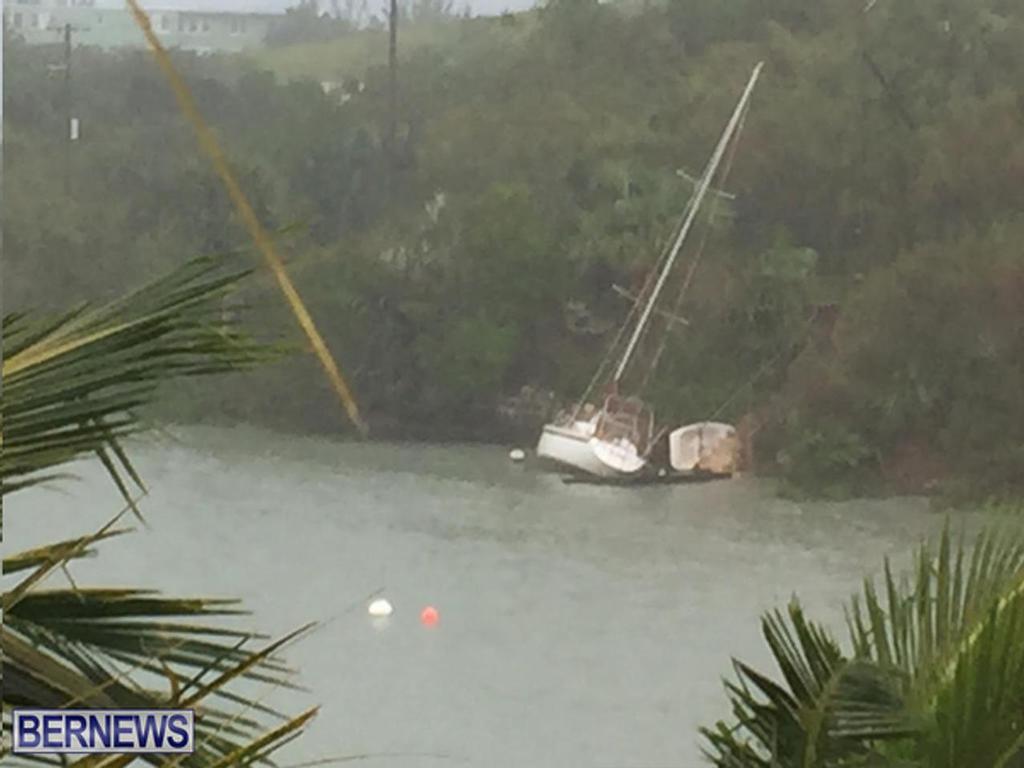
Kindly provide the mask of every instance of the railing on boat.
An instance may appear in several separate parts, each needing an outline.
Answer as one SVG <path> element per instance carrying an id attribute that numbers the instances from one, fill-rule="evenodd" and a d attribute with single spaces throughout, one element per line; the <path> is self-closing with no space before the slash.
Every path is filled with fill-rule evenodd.
<path id="1" fill-rule="evenodd" d="M 652 438 L 654 427 L 654 416 L 649 407 L 638 398 L 610 395 L 606 399 L 598 420 L 595 436 L 602 440 L 609 442 L 625 439 L 634 445 L 640 454 L 645 453 Z"/>

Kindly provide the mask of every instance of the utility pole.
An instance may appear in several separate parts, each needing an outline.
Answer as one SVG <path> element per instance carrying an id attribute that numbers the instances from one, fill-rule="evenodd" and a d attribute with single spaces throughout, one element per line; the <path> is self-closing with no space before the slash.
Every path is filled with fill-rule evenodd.
<path id="1" fill-rule="evenodd" d="M 397 117 L 398 107 L 397 38 L 398 16 L 398 0 L 390 0 L 389 23 L 389 110 L 387 136 L 389 163 L 389 172 L 390 192 L 393 200 L 397 183 Z"/>
<path id="2" fill-rule="evenodd" d="M 64 106 L 64 129 L 65 161 L 64 165 L 65 193 L 70 195 L 71 189 L 71 176 L 72 144 L 79 138 L 79 123 L 73 112 L 72 85 L 72 33 L 86 29 L 72 26 L 69 22 L 61 26 L 50 27 L 54 32 L 63 32 L 63 64 L 49 66 L 51 74 L 63 70 L 64 92 L 63 96 Z"/>
<path id="3" fill-rule="evenodd" d="M 70 197 L 71 191 L 71 177 L 72 143 L 77 137 L 77 126 L 73 122 L 71 75 L 72 26 L 67 22 L 64 26 L 64 81 L 66 114 L 65 129 L 67 133 L 65 137 L 65 194 Z"/>

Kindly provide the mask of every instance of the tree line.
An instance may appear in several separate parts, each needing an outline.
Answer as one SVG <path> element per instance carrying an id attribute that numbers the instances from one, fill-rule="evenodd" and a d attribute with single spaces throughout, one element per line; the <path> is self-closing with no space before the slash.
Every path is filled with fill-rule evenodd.
<path id="1" fill-rule="evenodd" d="M 402 54 L 398 146 L 386 146 L 388 82 L 384 67 L 343 70 L 310 55 L 305 78 L 277 76 L 262 58 L 177 56 L 202 111 L 217 129 L 263 220 L 277 231 L 296 281 L 379 430 L 428 437 L 492 437 L 535 426 L 502 418 L 525 386 L 545 403 L 568 403 L 582 391 L 629 305 L 622 295 L 638 289 L 667 240 L 753 62 L 767 61 L 720 204 L 701 222 L 702 259 L 656 372 L 644 391 L 664 418 L 680 422 L 714 417 L 755 423 L 759 467 L 779 473 L 794 490 L 831 494 L 931 487 L 969 496 L 1017 491 L 1024 448 L 1024 111 L 1024 14 L 1007 0 L 878 0 L 874 3 L 738 0 L 605 5 L 587 0 L 556 0 L 538 11 L 492 19 L 450 19 Z M 8 42 L 4 298 L 9 306 L 57 306 L 109 297 L 193 255 L 242 248 L 245 236 L 146 54 L 75 50 L 74 98 L 83 133 L 65 161 L 63 82 L 47 75 L 57 51 Z M 295 428 L 344 428 L 314 362 L 299 356 L 242 380 L 176 393 L 172 414 L 185 418 L 213 412 Z M 270 282 L 254 282 L 243 301 L 260 306 L 255 331 L 272 337 L 291 328 Z M 355 31 L 322 44 L 324 52 L 361 44 Z"/>

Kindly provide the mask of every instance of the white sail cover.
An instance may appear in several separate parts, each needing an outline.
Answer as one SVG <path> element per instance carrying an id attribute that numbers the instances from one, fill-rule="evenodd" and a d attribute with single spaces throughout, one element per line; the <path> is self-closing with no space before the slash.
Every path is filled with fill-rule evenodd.
<path id="1" fill-rule="evenodd" d="M 680 427 L 669 434 L 669 442 L 670 462 L 673 469 L 680 472 L 698 470 L 727 475 L 735 473 L 738 456 L 739 444 L 735 427 L 728 424 L 716 422 L 701 422 Z"/>

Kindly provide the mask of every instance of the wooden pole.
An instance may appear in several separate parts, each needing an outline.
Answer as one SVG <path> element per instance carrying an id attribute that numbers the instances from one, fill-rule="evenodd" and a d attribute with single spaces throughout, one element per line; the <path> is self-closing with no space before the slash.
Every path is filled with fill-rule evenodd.
<path id="1" fill-rule="evenodd" d="M 387 146 L 389 165 L 389 176 L 390 192 L 393 199 L 397 185 L 397 158 L 398 84 L 397 42 L 398 14 L 398 0 L 390 0 L 389 21 L 389 48 L 388 55 L 389 77 L 389 109 L 387 135 Z"/>
<path id="2" fill-rule="evenodd" d="M 68 22 L 64 27 L 64 96 L 66 117 L 65 122 L 65 194 L 71 196 L 71 182 L 72 134 L 72 103 L 71 72 L 72 26 Z"/>

